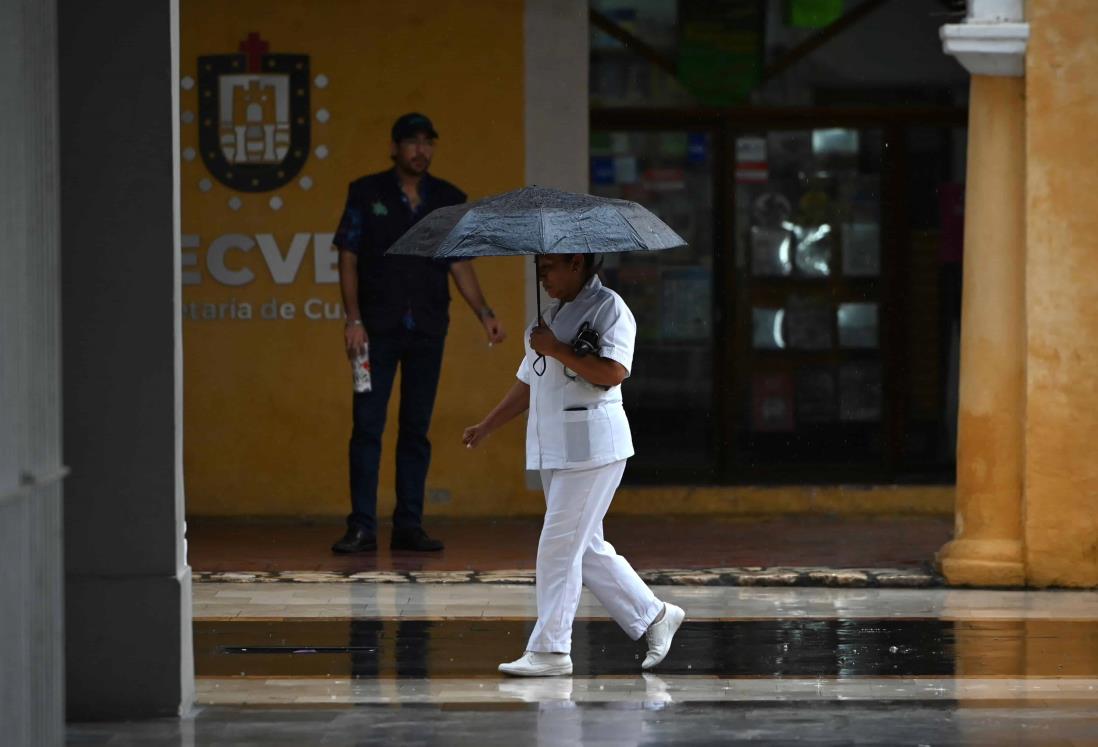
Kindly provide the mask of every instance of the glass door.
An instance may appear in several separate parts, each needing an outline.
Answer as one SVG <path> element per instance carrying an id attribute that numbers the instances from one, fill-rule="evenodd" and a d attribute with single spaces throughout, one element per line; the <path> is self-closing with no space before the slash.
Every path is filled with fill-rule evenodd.
<path id="1" fill-rule="evenodd" d="M 735 429 L 731 470 L 747 467 L 758 480 L 788 480 L 802 473 L 816 481 L 827 478 L 825 472 L 881 467 L 885 454 L 885 366 L 881 351 L 887 296 L 882 289 L 882 135 L 879 129 L 828 128 L 742 132 L 734 136 L 735 370 L 732 398 Z"/>

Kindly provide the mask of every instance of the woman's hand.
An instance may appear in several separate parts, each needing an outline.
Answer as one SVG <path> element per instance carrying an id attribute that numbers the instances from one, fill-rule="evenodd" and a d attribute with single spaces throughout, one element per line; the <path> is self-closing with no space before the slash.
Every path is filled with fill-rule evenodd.
<path id="1" fill-rule="evenodd" d="M 545 323 L 543 319 L 539 318 L 539 322 L 537 326 L 532 329 L 530 336 L 530 345 L 533 350 L 540 355 L 552 357 L 560 343 L 550 328 Z"/>
<path id="2" fill-rule="evenodd" d="M 474 448 L 489 435 L 489 429 L 483 422 L 476 425 L 468 427 L 464 430 L 462 440 L 463 444 L 470 449 Z"/>

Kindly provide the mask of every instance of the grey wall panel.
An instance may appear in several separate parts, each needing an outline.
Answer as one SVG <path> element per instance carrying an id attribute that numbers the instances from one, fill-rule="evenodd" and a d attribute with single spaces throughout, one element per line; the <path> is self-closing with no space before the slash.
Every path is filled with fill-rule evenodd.
<path id="1" fill-rule="evenodd" d="M 0 293 L 0 731 L 3 745 L 48 745 L 64 743 L 62 634 L 61 505 L 59 341 L 59 246 L 57 141 L 56 26 L 54 3 L 37 0 L 9 0 L 0 4 L 0 93 L 4 114 L 0 119 Z"/>

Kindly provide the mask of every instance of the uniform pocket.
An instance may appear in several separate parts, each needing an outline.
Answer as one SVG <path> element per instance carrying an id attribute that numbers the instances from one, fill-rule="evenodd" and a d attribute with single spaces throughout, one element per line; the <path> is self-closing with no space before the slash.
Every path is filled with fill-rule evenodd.
<path id="1" fill-rule="evenodd" d="M 595 459 L 609 458 L 613 452 L 613 447 L 610 423 L 606 412 L 599 407 L 585 410 L 567 410 L 563 412 L 565 451 L 565 460 L 570 463 L 586 462 Z"/>

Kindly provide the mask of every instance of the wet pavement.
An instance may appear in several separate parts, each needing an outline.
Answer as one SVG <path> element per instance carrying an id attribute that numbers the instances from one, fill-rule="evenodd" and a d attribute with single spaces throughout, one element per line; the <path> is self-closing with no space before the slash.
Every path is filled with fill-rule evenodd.
<path id="1" fill-rule="evenodd" d="M 1029 675 L 1098 677 L 1098 656 L 1079 657 L 1079 652 L 1098 653 L 1098 621 L 948 621 L 937 619 L 795 619 L 738 621 L 686 621 L 678 633 L 659 674 L 722 677 L 899 677 L 954 676 L 960 659 L 986 676 L 1021 677 Z M 195 623 L 195 666 L 197 676 L 293 677 L 334 676 L 361 678 L 390 677 L 498 677 L 493 664 L 516 658 L 533 627 L 532 621 L 486 620 L 396 620 L 199 621 Z M 645 643 L 631 641 L 611 620 L 577 621 L 573 633 L 574 676 L 636 676 Z M 1056 644 L 1034 664 L 1014 653 L 1037 650 L 1050 640 Z"/>
<path id="2" fill-rule="evenodd" d="M 192 721 L 133 724 L 121 736 L 108 725 L 89 725 L 71 733 L 69 744 L 174 746 L 205 745 L 327 745 L 340 746 L 407 745 L 469 747 L 488 745 L 521 745 L 543 747 L 673 745 L 722 745 L 746 742 L 770 745 L 806 744 L 821 745 L 1093 745 L 1098 728 L 1098 715 L 1089 707 L 1027 707 L 1007 706 L 957 708 L 956 704 L 864 703 L 789 704 L 785 703 L 651 705 L 638 703 L 579 705 L 565 700 L 536 704 L 456 708 L 443 705 L 404 707 L 369 706 L 350 709 L 264 709 L 208 708 Z"/>
<path id="3" fill-rule="evenodd" d="M 542 679 L 508 679 L 497 674 L 495 664 L 519 655 L 534 618 L 533 587 L 474 583 L 454 584 L 198 583 L 194 589 L 197 707 L 186 719 L 128 724 L 70 724 L 68 744 L 213 745 L 618 745 L 711 744 L 1072 745 L 1098 744 L 1098 592 L 795 588 L 656 587 L 657 595 L 686 607 L 689 616 L 665 662 L 651 674 L 639 671 L 642 644 L 627 639 L 586 592 L 581 602 L 573 642 L 574 676 Z"/>

